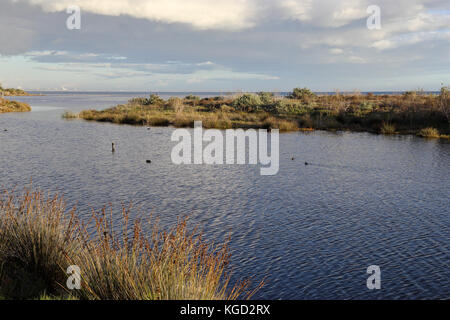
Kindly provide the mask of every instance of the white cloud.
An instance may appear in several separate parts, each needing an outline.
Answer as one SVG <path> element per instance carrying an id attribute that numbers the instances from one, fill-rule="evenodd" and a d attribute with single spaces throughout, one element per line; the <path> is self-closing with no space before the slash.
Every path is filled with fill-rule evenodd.
<path id="1" fill-rule="evenodd" d="M 339 48 L 332 48 L 331 50 L 330 48 L 330 53 L 332 54 L 339 55 L 344 53 L 344 50 Z"/>
<path id="2" fill-rule="evenodd" d="M 186 23 L 200 29 L 241 29 L 253 26 L 256 13 L 255 1 L 241 0 L 195 0 L 193 1 L 183 0 L 87 0 L 15 0 L 18 1 L 26 1 L 32 4 L 41 6 L 46 12 L 58 12 L 65 11 L 69 6 L 78 5 L 83 11 L 110 16 L 129 15 L 136 18 L 141 18 L 169 23 Z"/>
<path id="3" fill-rule="evenodd" d="M 26 53 L 25 55 L 28 56 L 35 57 L 54 56 L 62 56 L 67 55 L 67 52 L 65 51 L 59 51 L 55 50 L 49 51 L 51 50 L 46 50 L 44 51 L 31 51 Z"/>

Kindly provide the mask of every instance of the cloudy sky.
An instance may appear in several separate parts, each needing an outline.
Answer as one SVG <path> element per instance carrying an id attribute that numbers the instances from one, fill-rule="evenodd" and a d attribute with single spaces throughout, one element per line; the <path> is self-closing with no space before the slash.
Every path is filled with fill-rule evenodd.
<path id="1" fill-rule="evenodd" d="M 19 87 L 31 90 L 90 90 L 111 91 L 115 90 L 136 91 L 254 91 L 258 90 L 285 91 L 298 86 L 305 86 L 317 91 L 350 90 L 372 91 L 425 89 L 438 90 L 441 84 L 450 85 L 450 2 L 446 0 L 183 0 L 0 0 L 0 82 L 5 87 Z M 69 30 L 66 26 L 67 8 L 73 5 L 81 7 L 81 30 Z M 371 4 L 381 8 L 381 30 L 367 29 L 368 9 Z"/>

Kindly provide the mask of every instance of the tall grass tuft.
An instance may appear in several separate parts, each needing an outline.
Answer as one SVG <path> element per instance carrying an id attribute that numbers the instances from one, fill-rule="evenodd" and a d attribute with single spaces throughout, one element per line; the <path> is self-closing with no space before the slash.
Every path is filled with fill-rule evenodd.
<path id="1" fill-rule="evenodd" d="M 122 209 L 122 227 L 113 224 L 113 212 L 107 215 L 105 209 L 99 212 L 93 212 L 89 229 L 77 219 L 75 209 L 66 212 L 63 200 L 59 196 L 45 197 L 39 192 L 26 191 L 22 196 L 17 197 L 4 191 L 0 199 L 0 295 L 9 298 L 61 297 L 100 300 L 169 300 L 173 299 L 192 300 L 227 299 L 250 298 L 255 291 L 249 291 L 249 281 L 243 281 L 231 286 L 228 270 L 230 255 L 227 245 L 215 245 L 207 242 L 194 230 L 189 232 L 185 221 L 181 221 L 171 230 L 167 232 L 161 231 L 156 224 L 151 225 L 149 232 L 145 232 L 139 219 L 130 224 L 130 209 Z M 68 291 L 65 287 L 67 276 L 64 271 L 71 265 L 76 265 L 80 268 L 82 281 L 80 290 Z"/>
<path id="2" fill-rule="evenodd" d="M 392 123 L 383 122 L 381 126 L 380 131 L 383 134 L 394 134 L 396 133 L 396 129 L 395 125 L 391 124 Z"/>
<path id="3" fill-rule="evenodd" d="M 440 136 L 440 134 L 438 130 L 434 128 L 430 127 L 422 129 L 421 129 L 418 134 L 418 136 L 426 138 L 439 138 Z"/>
<path id="4" fill-rule="evenodd" d="M 39 192 L 32 192 L 26 189 L 24 194 L 18 197 L 13 194 L 5 192 L 0 195 L 0 288 L 2 295 L 17 299 L 35 297 L 45 293 L 52 294 L 58 294 L 62 292 L 58 283 L 62 283 L 66 277 L 60 266 L 65 265 L 66 255 L 72 255 L 79 250 L 79 243 L 75 238 L 76 227 L 74 211 L 66 213 L 62 200 L 57 197 L 45 197 Z"/>

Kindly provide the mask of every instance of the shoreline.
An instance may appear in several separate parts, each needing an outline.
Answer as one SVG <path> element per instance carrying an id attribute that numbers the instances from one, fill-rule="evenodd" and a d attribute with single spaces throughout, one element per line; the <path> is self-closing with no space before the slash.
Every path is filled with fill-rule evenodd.
<path id="1" fill-rule="evenodd" d="M 288 97 L 281 97 L 265 91 L 257 94 L 247 93 L 232 96 L 201 98 L 191 95 L 184 98 L 173 97 L 165 100 L 154 94 L 148 98 L 134 98 L 124 104 L 102 110 L 84 110 L 77 114 L 66 112 L 62 118 L 69 119 L 78 118 L 91 121 L 147 126 L 156 126 L 193 127 L 194 121 L 202 121 L 205 129 L 278 129 L 282 132 L 323 130 L 334 132 L 345 131 L 392 135 L 416 135 L 428 138 L 450 139 L 449 117 L 450 115 L 448 90 L 444 87 L 439 95 L 416 92 L 410 92 L 399 95 L 362 95 L 358 94 L 346 95 L 317 95 L 305 88 L 301 89 L 297 88 Z"/>

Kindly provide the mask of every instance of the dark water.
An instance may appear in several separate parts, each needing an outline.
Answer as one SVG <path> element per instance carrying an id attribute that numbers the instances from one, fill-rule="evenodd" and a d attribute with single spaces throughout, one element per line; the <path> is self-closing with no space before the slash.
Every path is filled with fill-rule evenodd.
<path id="1" fill-rule="evenodd" d="M 266 277 L 266 285 L 255 297 L 263 299 L 369 299 L 394 298 L 409 299 L 450 298 L 449 257 L 450 235 L 450 144 L 442 141 L 421 139 L 409 136 L 391 137 L 359 133 L 293 133 L 280 135 L 280 170 L 277 176 L 261 176 L 257 166 L 176 166 L 171 163 L 170 154 L 174 144 L 169 141 L 173 128 L 145 128 L 60 119 L 64 110 L 78 111 L 88 108 L 103 108 L 124 102 L 135 94 L 53 94 L 42 97 L 20 97 L 16 100 L 31 102 L 33 113 L 0 114 L 0 187 L 26 186 L 32 177 L 34 186 L 46 190 L 63 192 L 69 205 L 77 204 L 81 213 L 88 217 L 90 208 L 99 208 L 111 202 L 118 210 L 121 202 L 132 202 L 143 212 L 152 212 L 164 226 L 170 226 L 180 217 L 189 215 L 192 223 L 201 225 L 208 239 L 219 241 L 230 235 L 235 279 L 250 276 L 258 280 Z M 366 286 L 368 265 L 380 265 L 382 273 L 382 289 L 370 292 Z M 116 154 L 111 153 L 111 141 L 116 142 Z M 146 158 L 152 160 L 151 166 L 145 163 Z M 306 160 L 312 165 L 304 166 Z"/>

